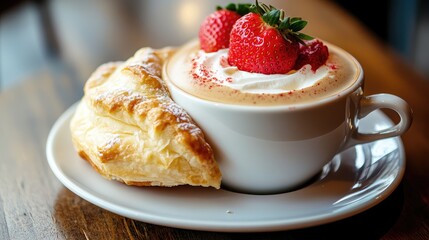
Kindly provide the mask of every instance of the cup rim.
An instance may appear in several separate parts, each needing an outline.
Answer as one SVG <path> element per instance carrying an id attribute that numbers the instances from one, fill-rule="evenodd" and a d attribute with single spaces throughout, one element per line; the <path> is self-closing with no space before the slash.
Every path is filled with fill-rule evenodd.
<path id="1" fill-rule="evenodd" d="M 170 62 L 168 59 L 162 68 L 162 75 L 163 79 L 170 91 L 174 90 L 184 96 L 194 101 L 209 107 L 216 107 L 236 111 L 258 111 L 265 112 L 288 111 L 295 111 L 316 108 L 323 105 L 337 101 L 349 95 L 361 86 L 364 78 L 364 71 L 361 65 L 357 59 L 347 51 L 340 47 L 321 39 L 319 39 L 329 46 L 329 48 L 333 48 L 345 55 L 353 62 L 358 71 L 357 79 L 349 86 L 341 91 L 333 95 L 325 97 L 316 101 L 312 102 L 297 103 L 276 105 L 249 105 L 230 103 L 225 103 L 199 98 L 183 90 L 174 84 L 172 81 L 168 80 L 169 76 L 167 69 Z M 173 57 L 175 53 L 170 57 Z M 190 41 L 195 42 L 196 40 Z"/>

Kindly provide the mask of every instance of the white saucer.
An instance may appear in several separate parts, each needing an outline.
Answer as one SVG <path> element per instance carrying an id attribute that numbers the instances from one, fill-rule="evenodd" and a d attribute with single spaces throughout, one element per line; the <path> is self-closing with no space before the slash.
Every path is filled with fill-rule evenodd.
<path id="1" fill-rule="evenodd" d="M 359 145 L 336 156 L 313 183 L 293 192 L 273 195 L 251 195 L 207 188 L 182 186 L 170 188 L 148 187 L 133 187 L 104 179 L 85 161 L 79 158 L 72 145 L 69 127 L 71 117 L 75 110 L 76 103 L 60 117 L 52 128 L 47 141 L 47 159 L 54 174 L 65 186 L 79 196 L 100 207 L 120 215 L 133 219 L 154 224 L 187 229 L 232 232 L 249 232 L 287 230 L 318 225 L 346 218 L 366 210 L 379 203 L 391 194 L 403 177 L 405 166 L 405 157 L 403 146 L 399 137 L 382 140 L 369 144 Z M 385 128 L 391 125 L 391 121 L 380 111 L 376 111 L 360 122 L 360 131 L 371 131 L 368 123 L 372 122 L 376 129 Z"/>

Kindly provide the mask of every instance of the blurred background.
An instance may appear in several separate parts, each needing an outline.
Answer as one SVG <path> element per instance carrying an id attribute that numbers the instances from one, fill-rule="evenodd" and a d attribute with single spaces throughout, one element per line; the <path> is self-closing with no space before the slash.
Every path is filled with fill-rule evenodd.
<path id="1" fill-rule="evenodd" d="M 0 92 L 22 82 L 30 76 L 58 64 L 82 83 L 97 66 L 108 61 L 125 60 L 141 47 L 148 46 L 156 48 L 167 46 L 177 46 L 197 36 L 199 22 L 215 8 L 209 7 L 200 8 L 201 0 L 146 0 L 142 1 L 128 0 L 54 0 L 13 1 L 8 0 L 0 2 Z M 332 2 L 365 26 L 387 47 L 428 79 L 429 75 L 429 35 L 429 0 L 382 0 L 376 1 L 318 0 Z M 225 5 L 231 1 L 206 1 L 207 5 Z M 301 0 L 302 4 L 310 4 L 315 1 Z M 318 32 L 310 27 L 309 31 Z M 287 0 L 283 3 L 287 8 Z M 269 3 L 273 1 L 263 1 Z"/>

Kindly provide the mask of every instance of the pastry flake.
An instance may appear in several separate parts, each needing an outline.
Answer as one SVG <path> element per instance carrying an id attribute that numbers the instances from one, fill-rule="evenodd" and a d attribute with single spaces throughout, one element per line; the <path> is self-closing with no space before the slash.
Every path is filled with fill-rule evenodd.
<path id="1" fill-rule="evenodd" d="M 102 65 L 93 73 L 86 83 L 84 89 L 84 96 L 79 104 L 70 124 L 73 143 L 79 155 L 86 160 L 105 178 L 117 180 L 129 185 L 146 186 L 166 186 L 189 185 L 219 188 L 221 180 L 221 173 L 216 162 L 211 148 L 204 138 L 204 134 L 187 113 L 170 98 L 168 90 L 161 76 L 162 65 L 174 50 L 170 48 L 159 49 L 143 48 L 125 62 L 113 62 Z"/>

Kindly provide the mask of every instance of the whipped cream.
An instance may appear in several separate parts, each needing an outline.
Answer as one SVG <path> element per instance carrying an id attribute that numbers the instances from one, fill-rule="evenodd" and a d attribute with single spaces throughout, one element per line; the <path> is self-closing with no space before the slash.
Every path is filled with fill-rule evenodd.
<path id="1" fill-rule="evenodd" d="M 347 56 L 345 52 L 333 45 L 328 45 L 330 50 L 329 57 L 326 63 L 314 72 L 310 65 L 304 66 L 300 69 L 286 74 L 276 74 L 270 75 L 240 71 L 235 67 L 229 65 L 227 60 L 228 50 L 223 50 L 213 53 L 206 53 L 199 48 L 198 38 L 180 47 L 177 51 L 168 61 L 165 66 L 163 75 L 167 82 L 196 97 L 206 100 L 222 103 L 241 105 L 265 106 L 274 105 L 292 105 L 318 101 L 327 97 L 335 96 L 355 82 L 359 75 L 359 69 L 352 58 Z"/>
<path id="2" fill-rule="evenodd" d="M 327 77 L 331 74 L 330 67 L 324 65 L 320 67 L 315 71 L 312 70 L 310 65 L 306 65 L 297 71 L 292 71 L 287 74 L 269 74 L 253 73 L 239 70 L 237 67 L 229 65 L 227 59 L 228 53 L 228 49 L 223 49 L 216 52 L 207 53 L 202 50 L 197 51 L 192 59 L 193 68 L 191 70 L 191 75 L 196 79 L 202 79 L 246 93 L 263 94 L 276 94 L 299 90 L 315 85 L 319 80 Z"/>

